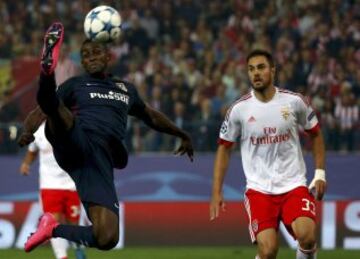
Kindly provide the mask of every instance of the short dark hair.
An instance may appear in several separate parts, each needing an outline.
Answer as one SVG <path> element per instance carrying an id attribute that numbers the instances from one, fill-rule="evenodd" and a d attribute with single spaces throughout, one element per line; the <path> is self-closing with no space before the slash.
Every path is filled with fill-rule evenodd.
<path id="1" fill-rule="evenodd" d="M 82 51 L 83 47 L 87 44 L 99 44 L 103 46 L 106 51 L 108 49 L 108 45 L 105 43 L 99 42 L 95 42 L 89 39 L 85 39 L 82 44 L 81 47 L 80 51 Z"/>
<path id="2" fill-rule="evenodd" d="M 256 56 L 264 56 L 267 60 L 272 68 L 273 66 L 274 68 L 275 64 L 273 57 L 271 53 L 265 50 L 258 49 L 254 49 L 256 50 L 251 51 L 248 55 L 246 59 L 247 63 L 248 63 L 250 59 Z"/>

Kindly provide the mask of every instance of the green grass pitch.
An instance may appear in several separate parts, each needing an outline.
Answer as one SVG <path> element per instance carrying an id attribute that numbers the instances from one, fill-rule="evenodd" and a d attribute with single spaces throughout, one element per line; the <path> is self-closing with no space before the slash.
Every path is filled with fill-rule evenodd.
<path id="1" fill-rule="evenodd" d="M 104 251 L 105 252 L 94 249 L 86 249 L 87 259 L 144 259 L 224 259 L 253 259 L 257 250 L 253 247 L 129 247 L 121 250 Z M 41 247 L 28 254 L 21 250 L 17 249 L 0 250 L 0 259 L 48 259 L 55 258 L 50 247 Z M 319 251 L 318 255 L 318 259 L 360 259 L 360 251 L 348 251 L 337 249 L 339 250 L 323 251 Z M 296 251 L 281 247 L 277 259 L 288 259 L 295 258 L 295 252 Z M 69 250 L 69 259 L 75 258 L 73 251 Z"/>

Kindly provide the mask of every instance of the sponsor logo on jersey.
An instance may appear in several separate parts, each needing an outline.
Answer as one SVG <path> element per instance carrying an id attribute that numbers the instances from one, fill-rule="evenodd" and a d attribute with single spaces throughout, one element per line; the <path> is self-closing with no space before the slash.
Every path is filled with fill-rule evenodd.
<path id="1" fill-rule="evenodd" d="M 125 92 L 129 92 L 128 91 L 124 83 L 116 83 L 116 86 L 120 89 Z"/>
<path id="2" fill-rule="evenodd" d="M 289 107 L 285 106 L 283 107 L 282 107 L 280 111 L 282 115 L 282 117 L 286 120 L 288 119 L 290 114 L 290 110 Z"/>
<path id="3" fill-rule="evenodd" d="M 284 142 L 288 141 L 290 138 L 290 130 L 288 130 L 288 132 L 284 134 L 272 135 L 267 135 L 260 137 L 256 137 L 252 136 L 251 135 L 250 140 L 253 145 L 257 145 L 272 144 Z"/>
<path id="4" fill-rule="evenodd" d="M 129 96 L 128 96 L 124 94 L 111 91 L 109 91 L 108 94 L 102 93 L 90 93 L 90 98 L 93 99 L 95 98 L 102 99 L 114 100 L 123 102 L 127 104 L 129 104 Z"/>

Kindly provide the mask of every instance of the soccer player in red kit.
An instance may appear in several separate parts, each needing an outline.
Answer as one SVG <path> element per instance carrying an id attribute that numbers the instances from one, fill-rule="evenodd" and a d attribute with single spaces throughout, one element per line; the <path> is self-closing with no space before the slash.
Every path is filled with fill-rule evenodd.
<path id="1" fill-rule="evenodd" d="M 317 201 L 322 199 L 326 189 L 325 170 L 325 149 L 322 135 L 316 115 L 306 99 L 302 95 L 274 86 L 275 68 L 272 56 L 269 52 L 261 50 L 254 50 L 247 56 L 247 68 L 252 87 L 251 92 L 238 100 L 229 108 L 220 131 L 219 144 L 215 159 L 212 196 L 210 206 L 210 219 L 213 220 L 218 217 L 220 212 L 224 207 L 222 188 L 231 153 L 232 147 L 239 137 L 242 163 L 246 179 L 246 189 L 244 203 L 249 217 L 249 230 L 252 242 L 257 244 L 258 252 L 256 258 L 267 259 L 276 258 L 279 245 L 278 234 L 279 223 L 282 221 L 291 235 L 299 242 L 296 258 L 301 259 L 316 258 L 316 228 L 315 219 L 316 215 L 314 194 L 311 192 L 314 188 Z M 312 139 L 315 164 L 315 176 L 308 188 L 306 185 L 306 169 L 299 139 L 298 126 L 302 127 Z"/>

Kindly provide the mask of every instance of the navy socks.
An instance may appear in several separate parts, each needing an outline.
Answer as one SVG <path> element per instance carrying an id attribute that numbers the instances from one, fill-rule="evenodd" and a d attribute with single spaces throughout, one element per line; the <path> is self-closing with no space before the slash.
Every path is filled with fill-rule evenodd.
<path id="1" fill-rule="evenodd" d="M 97 244 L 94 236 L 92 226 L 86 226 L 66 225 L 58 225 L 53 231 L 53 237 L 60 237 L 88 247 L 97 247 Z"/>

